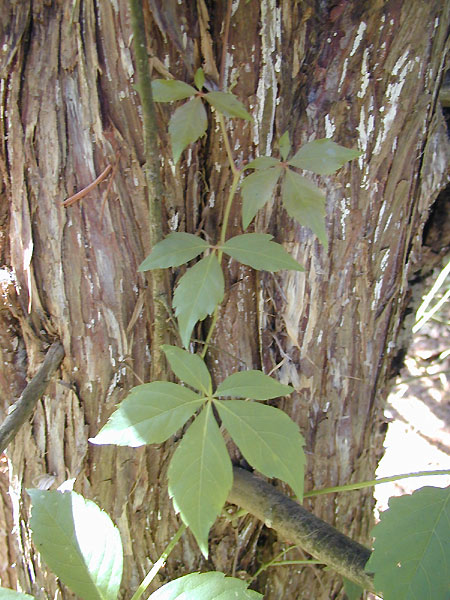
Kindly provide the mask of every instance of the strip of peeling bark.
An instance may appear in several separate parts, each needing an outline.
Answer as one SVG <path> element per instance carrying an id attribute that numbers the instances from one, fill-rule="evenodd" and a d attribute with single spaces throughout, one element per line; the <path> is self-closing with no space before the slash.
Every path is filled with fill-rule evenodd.
<path id="1" fill-rule="evenodd" d="M 156 118 L 152 92 L 144 17 L 142 7 L 142 0 L 129 0 L 132 27 L 134 39 L 134 46 L 138 79 L 137 88 L 142 104 L 143 131 L 145 158 L 145 174 L 148 194 L 150 241 L 151 248 L 163 239 L 162 220 L 162 209 L 163 187 L 160 174 L 160 156 L 158 148 L 158 139 Z M 152 270 L 151 280 L 152 284 L 153 315 L 151 380 L 162 379 L 165 369 L 165 360 L 161 347 L 165 340 L 167 328 L 166 323 L 166 307 L 168 303 L 165 282 L 165 275 L 162 269 Z"/>
<path id="2" fill-rule="evenodd" d="M 60 365 L 64 357 L 64 350 L 62 346 L 58 341 L 51 345 L 39 370 L 25 388 L 19 399 L 13 406 L 10 412 L 0 427 L 0 453 L 2 453 L 31 414 L 36 404 L 44 393 L 50 380 Z"/>
<path id="3" fill-rule="evenodd" d="M 371 554 L 370 550 L 346 536 L 324 521 L 315 516 L 293 500 L 284 495 L 268 483 L 242 468 L 235 467 L 233 486 L 228 498 L 229 502 L 240 506 L 278 532 L 283 539 L 297 545 L 323 563 L 331 567 L 343 576 L 361 586 L 365 589 L 374 592 L 373 577 L 365 572 L 364 568 Z"/>

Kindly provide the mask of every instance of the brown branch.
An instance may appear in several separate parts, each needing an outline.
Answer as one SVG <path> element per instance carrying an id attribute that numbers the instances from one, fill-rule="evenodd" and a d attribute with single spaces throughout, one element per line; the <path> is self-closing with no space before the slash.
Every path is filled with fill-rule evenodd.
<path id="1" fill-rule="evenodd" d="M 24 389 L 19 399 L 10 409 L 10 412 L 0 427 L 0 453 L 2 453 L 13 439 L 21 427 L 30 416 L 36 404 L 44 393 L 50 380 L 60 365 L 64 357 L 64 352 L 63 347 L 60 342 L 56 342 L 51 345 L 39 370 Z"/>
<path id="2" fill-rule="evenodd" d="M 82 199 L 91 191 L 96 187 L 107 177 L 113 167 L 109 164 L 99 176 L 90 184 L 75 194 L 71 196 L 62 202 L 62 206 L 67 207 Z"/>
<path id="3" fill-rule="evenodd" d="M 162 210 L 163 188 L 160 175 L 160 153 L 158 147 L 157 125 L 151 83 L 145 26 L 142 4 L 142 0 L 129 0 L 137 73 L 137 89 L 141 100 L 142 110 L 145 160 L 145 174 L 148 192 L 150 243 L 151 248 L 163 239 L 162 218 Z M 167 335 L 165 307 L 168 303 L 166 289 L 166 278 L 163 269 L 152 270 L 151 277 L 153 304 L 153 315 L 151 380 L 163 379 L 165 370 L 165 358 L 161 348 Z"/>
<path id="4" fill-rule="evenodd" d="M 297 545 L 317 559 L 331 567 L 343 576 L 370 591 L 374 591 L 373 577 L 363 570 L 371 554 L 370 550 L 340 532 L 308 511 L 296 502 L 281 493 L 275 488 L 263 480 L 243 469 L 235 467 L 233 487 L 228 497 L 228 501 L 241 507 L 262 521 L 269 527 L 275 529 L 284 540 Z"/>

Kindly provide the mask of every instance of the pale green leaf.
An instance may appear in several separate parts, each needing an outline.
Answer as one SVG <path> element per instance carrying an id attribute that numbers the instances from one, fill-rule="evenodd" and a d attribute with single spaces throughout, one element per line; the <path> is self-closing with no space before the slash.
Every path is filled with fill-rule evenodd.
<path id="1" fill-rule="evenodd" d="M 153 100 L 156 102 L 169 102 L 183 99 L 196 95 L 196 89 L 184 82 L 176 80 L 169 80 L 157 79 L 152 81 Z"/>
<path id="2" fill-rule="evenodd" d="M 196 72 L 194 77 L 194 81 L 196 86 L 199 90 L 201 90 L 203 86 L 205 81 L 205 77 L 204 72 L 202 68 L 198 68 Z"/>
<path id="3" fill-rule="evenodd" d="M 344 588 L 346 596 L 346 600 L 360 600 L 364 591 L 362 587 L 344 577 L 343 578 Z"/>
<path id="4" fill-rule="evenodd" d="M 245 168 L 246 169 L 250 168 L 260 170 L 264 170 L 275 166 L 280 165 L 280 161 L 275 158 L 267 156 L 261 156 L 263 157 L 258 157 L 246 165 Z"/>
<path id="5" fill-rule="evenodd" d="M 364 570 L 374 574 L 375 589 L 382 592 L 384 600 L 448 600 L 450 593 L 449 577 L 450 569 L 450 487 L 444 489 L 429 487 L 424 487 L 409 495 L 389 499 L 389 509 L 380 515 L 380 520 L 371 533 L 375 537 L 374 550 Z"/>
<path id="6" fill-rule="evenodd" d="M 284 269 L 303 271 L 303 267 L 279 244 L 271 241 L 272 236 L 268 234 L 249 233 L 240 235 L 229 239 L 222 247 L 223 251 L 227 254 L 238 260 L 243 264 L 251 266 L 255 269 L 275 272 Z"/>
<path id="7" fill-rule="evenodd" d="M 176 511 L 180 513 L 183 522 L 191 529 L 204 556 L 208 556 L 208 534 L 210 529 L 223 507 L 232 485 L 232 467 L 225 443 L 221 435 L 210 404 L 208 403 L 187 431 L 176 449 L 168 469 L 169 487 L 169 493 L 173 500 Z"/>
<path id="8" fill-rule="evenodd" d="M 246 589 L 249 584 L 240 579 L 229 577 L 225 577 L 224 573 L 211 571 L 206 573 L 192 573 L 169 582 L 150 595 L 149 600 L 247 600 L 258 600 L 264 597 L 256 591 Z"/>
<path id="9" fill-rule="evenodd" d="M 257 370 L 248 370 L 234 373 L 226 378 L 218 387 L 214 395 L 219 397 L 226 396 L 230 397 L 247 398 L 258 400 L 266 400 L 289 395 L 295 390 L 291 386 L 285 385 Z"/>
<path id="10" fill-rule="evenodd" d="M 216 110 L 228 117 L 236 117 L 251 121 L 253 120 L 251 116 L 247 111 L 244 106 L 232 93 L 215 91 L 217 92 L 208 92 L 204 97 Z"/>
<path id="11" fill-rule="evenodd" d="M 174 162 L 177 163 L 183 151 L 190 143 L 194 142 L 205 133 L 207 126 L 207 116 L 206 111 L 200 98 L 193 98 L 178 108 L 171 117 L 169 124 L 169 132 L 171 140 Z"/>
<path id="12" fill-rule="evenodd" d="M 328 175 L 334 173 L 347 162 L 361 156 L 362 152 L 353 149 L 349 149 L 339 145 L 329 139 L 325 138 L 310 142 L 301 147 L 289 162 L 290 165 L 303 169 L 309 170 L 322 175 Z"/>
<path id="13" fill-rule="evenodd" d="M 116 600 L 122 577 L 123 556 L 122 545 L 119 532 L 107 514 L 91 501 L 74 492 L 27 490 L 32 500 L 32 510 L 30 524 L 34 543 L 48 567 L 56 574 L 58 578 L 78 596 L 86 600 Z"/>
<path id="14" fill-rule="evenodd" d="M 0 600 L 34 600 L 35 597 L 24 593 L 19 592 L 6 588 L 0 587 Z"/>
<path id="15" fill-rule="evenodd" d="M 286 413 L 279 409 L 263 404 L 238 400 L 230 400 L 224 401 L 216 400 L 214 403 L 218 411 L 223 424 L 249 464 L 267 477 L 279 478 L 289 484 L 300 501 L 303 497 L 305 457 L 303 449 L 304 440 L 296 424 Z"/>
<path id="16" fill-rule="evenodd" d="M 175 375 L 182 381 L 198 390 L 200 390 L 206 395 L 210 395 L 212 391 L 212 386 L 210 374 L 202 358 L 198 354 L 193 354 L 175 346 L 167 345 L 162 345 L 163 350 Z"/>
<path id="17" fill-rule="evenodd" d="M 258 171 L 246 177 L 241 184 L 243 203 L 242 214 L 243 228 L 246 229 L 260 208 L 271 199 L 276 185 L 280 176 L 283 171 L 282 167 L 274 167 Z"/>
<path id="18" fill-rule="evenodd" d="M 280 153 L 283 161 L 285 161 L 287 158 L 291 149 L 291 146 L 289 136 L 289 132 L 287 131 L 280 137 L 279 142 Z"/>
<path id="19" fill-rule="evenodd" d="M 207 242 L 201 238 L 192 234 L 181 232 L 172 232 L 163 240 L 155 245 L 152 251 L 141 264 L 138 269 L 140 272 L 149 270 L 162 268 L 175 267 L 188 262 L 206 250 L 209 246 Z"/>
<path id="20" fill-rule="evenodd" d="M 326 248 L 328 244 L 325 223 L 325 198 L 320 189 L 308 180 L 292 170 L 288 169 L 286 175 L 283 185 L 282 192 L 282 198 L 284 206 L 290 217 L 294 218 L 302 225 L 311 229 Z"/>
<path id="21" fill-rule="evenodd" d="M 185 273 L 180 280 L 175 290 L 173 298 L 173 304 L 178 321 L 183 346 L 188 347 L 192 330 L 196 323 L 212 313 L 217 305 L 222 301 L 224 293 L 224 281 L 223 274 L 216 255 L 213 253 L 203 258 Z"/>
<path id="22" fill-rule="evenodd" d="M 169 382 L 157 381 L 135 387 L 111 416 L 106 424 L 94 438 L 89 438 L 90 442 L 98 445 L 111 444 L 122 446 L 138 447 L 146 444 L 161 443 L 173 435 L 195 412 L 201 405 L 203 401 L 196 393 L 182 386 Z"/>

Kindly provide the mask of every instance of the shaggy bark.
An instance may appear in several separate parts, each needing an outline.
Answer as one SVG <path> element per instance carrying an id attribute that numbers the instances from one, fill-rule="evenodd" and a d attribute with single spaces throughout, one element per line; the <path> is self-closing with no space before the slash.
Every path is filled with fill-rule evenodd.
<path id="1" fill-rule="evenodd" d="M 450 7 L 439 0 L 344 1 L 340 2 L 269 0 L 233 3 L 227 44 L 223 44 L 228 3 L 149 0 L 144 9 L 154 76 L 173 76 L 191 83 L 195 69 L 202 65 L 211 88 L 223 81 L 250 108 L 256 123 L 230 122 L 232 145 L 241 164 L 259 154 L 270 154 L 278 136 L 289 129 L 294 148 L 315 137 L 329 137 L 346 146 L 360 148 L 365 154 L 334 177 L 315 178 L 327 194 L 328 251 L 323 249 L 309 231 L 294 224 L 275 201 L 256 218 L 255 230 L 271 232 L 306 268 L 305 273 L 258 274 L 229 262 L 227 295 L 208 359 L 217 382 L 238 367 L 263 368 L 297 389 L 281 406 L 298 422 L 307 441 L 307 489 L 372 478 L 381 453 L 385 428 L 383 409 L 395 360 L 404 347 L 402 325 L 410 297 L 408 281 L 421 266 L 422 232 L 435 197 L 448 181 L 448 145 L 438 101 L 446 50 Z M 36 557 L 30 541 L 28 487 L 55 488 L 67 479 L 76 478 L 75 489 L 98 502 L 120 527 L 125 550 L 124 593 L 129 596 L 176 529 L 178 521 L 167 495 L 166 470 L 176 439 L 160 447 L 137 449 L 88 446 L 87 437 L 94 436 L 131 387 L 148 378 L 151 358 L 150 331 L 152 304 L 145 278 L 136 269 L 150 250 L 142 133 L 128 9 L 125 0 L 69 2 L 1 2 L 0 36 L 2 201 L 0 210 L 2 274 L 0 404 L 3 415 L 37 370 L 50 343 L 60 340 L 66 353 L 58 376 L 7 452 L 14 524 L 2 522 L 7 550 L 1 557 L 6 580 L 37 596 L 53 597 L 60 585 Z M 158 106 L 163 181 L 166 192 L 163 221 L 164 230 L 200 231 L 216 240 L 230 175 L 219 132 L 211 120 L 210 136 L 189 148 L 178 166 L 171 165 L 167 121 L 173 106 Z M 155 584 L 195 569 L 221 569 L 228 574 L 251 573 L 285 546 L 257 520 L 247 515 L 234 524 L 220 519 L 211 534 L 211 558 L 206 564 L 190 534 L 185 535 Z M 317 568 L 287 567 L 265 571 L 255 584 L 268 600 L 283 598 L 340 598 L 341 578 Z M 368 491 L 305 501 L 307 508 L 357 541 L 370 545 L 372 497 Z M 61 201 L 92 182 L 110 163 L 112 175 L 80 201 L 65 209 Z M 240 232 L 239 210 L 236 206 L 228 235 Z M 205 327 L 199 326 L 195 336 L 203 338 Z M 289 558 L 301 557 L 301 551 L 290 551 Z"/>

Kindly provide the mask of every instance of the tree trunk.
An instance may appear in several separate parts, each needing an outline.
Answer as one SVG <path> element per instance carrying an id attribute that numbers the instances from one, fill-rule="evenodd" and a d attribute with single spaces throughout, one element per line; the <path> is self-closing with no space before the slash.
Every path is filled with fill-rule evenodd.
<path id="1" fill-rule="evenodd" d="M 276 201 L 259 213 L 254 230 L 271 233 L 306 267 L 306 272 L 256 273 L 231 261 L 226 296 L 208 360 L 217 382 L 241 366 L 260 368 L 297 388 L 282 407 L 298 422 L 307 441 L 307 489 L 373 478 L 381 454 L 385 427 L 383 408 L 393 371 L 404 350 L 404 317 L 411 295 L 408 283 L 421 266 L 423 229 L 436 196 L 448 181 L 448 142 L 437 94 L 444 69 L 450 6 L 441 0 L 309 1 L 185 2 L 150 0 L 144 7 L 154 77 L 173 76 L 191 83 L 195 70 L 202 65 L 209 82 L 232 89 L 254 115 L 254 124 L 230 121 L 233 149 L 240 162 L 271 153 L 277 139 L 288 129 L 294 149 L 314 138 L 331 137 L 341 145 L 360 148 L 364 154 L 332 177 L 314 178 L 327 194 L 328 250 L 320 246 L 311 232 L 292 221 Z M 141 123 L 135 77 L 129 13 L 126 0 L 73 2 L 33 0 L 22 2 L 1 0 L 0 48 L 1 104 L 1 235 L 2 283 L 0 392 L 2 416 L 38 368 L 50 343 L 60 339 L 66 352 L 63 364 L 30 422 L 23 427 L 7 451 L 9 469 L 2 488 L 9 485 L 13 523 L 2 512 L 6 553 L 1 556 L 2 582 L 41 597 L 53 597 L 57 589 L 70 596 L 41 563 L 31 547 L 27 487 L 56 488 L 68 479 L 76 478 L 74 489 L 100 504 L 120 527 L 126 556 L 123 590 L 129 597 L 179 525 L 167 493 L 166 470 L 177 440 L 160 446 L 135 449 L 88 445 L 130 388 L 148 378 L 151 358 L 150 331 L 152 304 L 146 278 L 136 268 L 150 250 Z M 165 230 L 196 232 L 201 229 L 215 241 L 231 175 L 220 135 L 211 121 L 208 136 L 187 149 L 180 164 L 173 168 L 166 126 L 173 106 L 159 106 Z M 210 561 L 203 560 L 191 534 L 185 535 L 154 585 L 196 569 L 219 569 L 228 574 L 251 573 L 288 545 L 249 515 L 233 526 L 220 519 L 211 533 Z M 341 597 L 341 578 L 320 568 L 268 568 L 253 586 L 268 598 L 326 599 Z M 307 508 L 355 539 L 370 546 L 373 495 L 367 491 L 304 502 Z M 110 164 L 110 178 L 67 209 L 60 202 L 92 182 Z M 239 210 L 235 208 L 228 234 L 240 233 Z M 198 328 L 194 337 L 205 338 L 206 326 Z M 286 555 L 292 559 L 303 557 L 300 549 Z M 231 17 L 228 39 L 225 25 L 230 7 Z"/>

